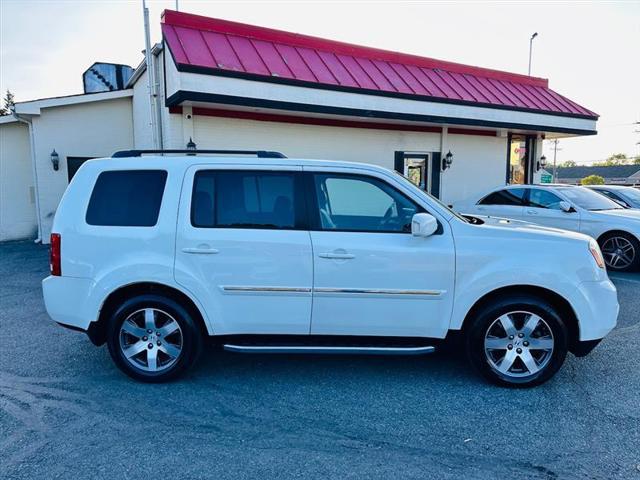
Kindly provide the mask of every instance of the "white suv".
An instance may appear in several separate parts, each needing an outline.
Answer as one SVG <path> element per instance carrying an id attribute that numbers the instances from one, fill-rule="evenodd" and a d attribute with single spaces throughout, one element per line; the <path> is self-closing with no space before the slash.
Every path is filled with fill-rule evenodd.
<path id="1" fill-rule="evenodd" d="M 569 350 L 578 355 L 586 355 L 615 325 L 618 312 L 616 289 L 608 278 L 598 245 L 586 235 L 498 220 L 466 220 L 400 176 L 380 167 L 357 163 L 287 159 L 273 152 L 253 152 L 257 157 L 144 155 L 138 150 L 86 162 L 75 175 L 58 208 L 51 237 L 51 275 L 42 282 L 47 313 L 59 324 L 86 332 L 96 345 L 107 343 L 114 362 L 127 374 L 142 381 L 159 382 L 176 376 L 194 363 L 207 336 L 230 351 L 254 353 L 353 353 L 409 355 L 429 353 L 455 332 L 463 332 L 464 348 L 473 364 L 487 379 L 503 385 L 530 386 L 544 382 L 557 372 Z"/>

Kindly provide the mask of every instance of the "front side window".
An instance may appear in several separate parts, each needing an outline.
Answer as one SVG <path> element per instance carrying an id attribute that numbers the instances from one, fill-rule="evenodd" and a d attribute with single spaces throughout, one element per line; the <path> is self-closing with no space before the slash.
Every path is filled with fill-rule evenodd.
<path id="1" fill-rule="evenodd" d="M 86 214 L 86 220 L 87 224 L 99 226 L 127 226 L 150 227 L 156 225 L 160 209 L 167 176 L 167 172 L 162 170 L 123 170 L 121 171 L 105 171 L 98 176 L 90 199 Z"/>
<path id="2" fill-rule="evenodd" d="M 557 210 L 562 210 L 559 203 L 563 200 L 553 193 L 547 190 L 539 189 L 531 189 L 529 195 L 528 206 L 535 208 L 543 208 Z"/>
<path id="3" fill-rule="evenodd" d="M 483 198 L 479 203 L 481 205 L 496 205 L 519 206 L 523 206 L 525 189 L 521 188 L 514 189 L 506 189 L 497 191 L 490 194 Z"/>
<path id="4" fill-rule="evenodd" d="M 191 222 L 194 227 L 291 229 L 296 227 L 295 177 L 293 173 L 285 172 L 222 171 L 200 171 L 195 176 L 191 207 Z"/>
<path id="5" fill-rule="evenodd" d="M 406 233 L 411 231 L 411 222 L 413 215 L 421 210 L 417 205 L 385 182 L 370 177 L 334 174 L 315 174 L 314 179 L 315 189 L 321 229 L 326 230 L 374 232 Z"/>

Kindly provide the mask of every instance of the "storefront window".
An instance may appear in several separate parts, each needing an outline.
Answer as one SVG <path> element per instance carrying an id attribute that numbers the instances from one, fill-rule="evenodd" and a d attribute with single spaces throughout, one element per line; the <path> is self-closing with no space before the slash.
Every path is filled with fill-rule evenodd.
<path id="1" fill-rule="evenodd" d="M 527 148 L 528 144 L 527 139 L 525 136 L 512 135 L 509 146 L 509 184 L 525 184 L 527 181 L 527 161 L 528 155 Z"/>

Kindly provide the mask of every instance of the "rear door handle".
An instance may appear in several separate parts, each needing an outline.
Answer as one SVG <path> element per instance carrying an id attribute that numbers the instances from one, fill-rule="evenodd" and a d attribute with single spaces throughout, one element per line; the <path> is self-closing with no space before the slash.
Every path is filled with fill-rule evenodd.
<path id="1" fill-rule="evenodd" d="M 206 247 L 184 247 L 186 248 L 182 248 L 182 252 L 189 254 L 215 254 L 219 253 L 219 250 L 211 248 Z"/>
<path id="2" fill-rule="evenodd" d="M 355 255 L 346 253 L 321 253 L 318 255 L 320 258 L 331 259 L 351 259 L 355 258 Z"/>
<path id="3" fill-rule="evenodd" d="M 537 212 L 533 210 L 527 210 L 526 213 L 530 215 L 538 215 L 538 212 Z"/>

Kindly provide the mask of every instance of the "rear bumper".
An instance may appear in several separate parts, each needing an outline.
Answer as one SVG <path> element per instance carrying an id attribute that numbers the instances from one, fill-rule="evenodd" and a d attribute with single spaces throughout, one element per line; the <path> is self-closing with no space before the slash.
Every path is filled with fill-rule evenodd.
<path id="1" fill-rule="evenodd" d="M 46 309 L 48 314 L 55 322 L 76 330 L 87 331 L 91 322 L 96 320 L 96 312 L 92 312 L 88 306 L 87 301 L 94 286 L 94 282 L 89 279 L 71 277 L 49 276 L 42 281 L 43 295 Z"/>
<path id="2" fill-rule="evenodd" d="M 608 278 L 604 280 L 596 282 L 584 282 L 579 285 L 579 290 L 583 297 L 583 302 L 581 302 L 581 308 L 576 308 L 579 324 L 579 343 L 602 339 L 616 326 L 619 309 L 616 288 Z"/>

